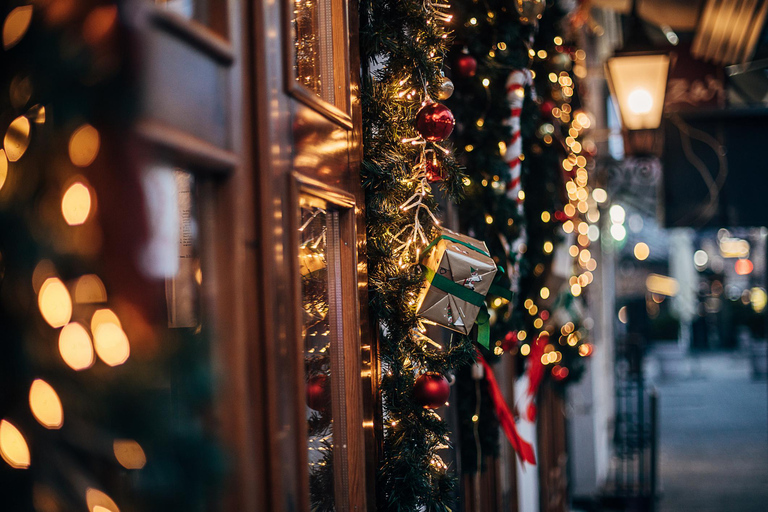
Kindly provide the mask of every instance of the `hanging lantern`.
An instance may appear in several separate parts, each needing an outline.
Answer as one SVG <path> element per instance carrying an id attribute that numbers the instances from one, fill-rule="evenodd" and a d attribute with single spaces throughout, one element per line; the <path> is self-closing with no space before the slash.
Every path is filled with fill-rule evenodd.
<path id="1" fill-rule="evenodd" d="M 622 123 L 625 139 L 625 153 L 638 155 L 658 153 L 660 144 L 659 130 L 662 116 L 670 64 L 670 57 L 668 53 L 654 50 L 651 42 L 645 34 L 634 1 L 631 15 L 632 23 L 623 48 L 606 61 L 605 70 L 613 101 Z"/>

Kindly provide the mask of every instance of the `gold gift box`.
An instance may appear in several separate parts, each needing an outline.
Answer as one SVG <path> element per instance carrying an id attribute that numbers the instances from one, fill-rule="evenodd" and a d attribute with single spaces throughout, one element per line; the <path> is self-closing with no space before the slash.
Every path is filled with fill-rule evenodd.
<path id="1" fill-rule="evenodd" d="M 426 283 L 418 298 L 417 314 L 440 325 L 464 334 L 469 334 L 496 274 L 497 267 L 484 242 L 444 229 L 438 239 L 429 245 L 422 264 L 425 269 Z"/>

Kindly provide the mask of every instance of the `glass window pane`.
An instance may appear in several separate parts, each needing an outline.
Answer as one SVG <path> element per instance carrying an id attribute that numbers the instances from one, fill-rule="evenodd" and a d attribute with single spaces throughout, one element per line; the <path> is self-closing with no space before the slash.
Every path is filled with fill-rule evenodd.
<path id="1" fill-rule="evenodd" d="M 178 236 L 178 270 L 176 274 L 166 280 L 166 296 L 168 311 L 168 325 L 173 328 L 190 327 L 198 327 L 200 320 L 200 288 L 202 281 L 201 261 L 199 255 L 199 223 L 196 196 L 196 189 L 194 176 L 188 172 L 177 169 L 173 171 L 176 185 L 176 196 Z"/>
<path id="2" fill-rule="evenodd" d="M 337 103 L 336 88 L 341 87 L 341 83 L 335 85 L 334 66 L 334 24 L 333 20 L 334 4 L 333 0 L 294 0 L 294 15 L 293 22 L 295 43 L 295 74 L 297 82 L 311 90 L 320 98 L 345 110 L 345 105 L 340 104 L 341 98 Z M 337 15 L 337 27 L 343 27 L 343 23 L 339 24 Z M 339 55 L 338 59 L 344 59 L 343 55 Z M 338 77 L 340 81 L 345 78 Z"/>
<path id="3" fill-rule="evenodd" d="M 214 24 L 212 14 L 219 14 L 210 10 L 215 7 L 210 4 L 208 0 L 154 0 L 154 3 L 162 8 L 180 15 L 188 19 L 196 21 L 209 27 Z M 220 8 L 225 10 L 225 5 L 222 1 Z M 221 28 L 219 27 L 211 27 L 214 28 Z"/>
<path id="4" fill-rule="evenodd" d="M 342 303 L 341 292 L 341 273 L 339 212 L 330 208 L 324 200 L 304 194 L 301 198 L 301 222 L 300 226 L 299 263 L 301 282 L 301 299 L 303 311 L 302 342 L 306 388 L 307 448 L 308 454 L 311 511 L 333 510 L 347 502 L 347 442 L 344 382 L 344 349 L 341 316 Z"/>
<path id="5" fill-rule="evenodd" d="M 331 386 L 332 363 L 331 358 L 333 350 L 329 298 L 329 273 L 327 245 L 328 213 L 323 202 L 308 196 L 302 196 L 299 255 L 303 317 L 302 335 L 303 341 L 306 387 L 306 398 L 307 440 L 311 502 L 312 510 L 321 509 L 331 510 L 333 506 L 333 410 Z"/>
<path id="6" fill-rule="evenodd" d="M 168 325 L 173 328 L 188 327 L 198 327 L 200 320 L 200 291 L 202 275 L 199 251 L 199 215 L 197 209 L 195 178 L 190 172 L 164 165 L 156 165 L 146 169 L 142 177 L 146 213 L 148 221 L 148 237 L 141 251 L 141 267 L 147 275 L 158 278 L 165 278 Z"/>

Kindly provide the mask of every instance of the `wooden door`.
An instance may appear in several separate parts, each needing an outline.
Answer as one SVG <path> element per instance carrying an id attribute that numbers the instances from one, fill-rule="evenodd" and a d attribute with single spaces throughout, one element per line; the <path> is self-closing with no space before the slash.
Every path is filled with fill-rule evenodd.
<path id="1" fill-rule="evenodd" d="M 138 120 L 131 138 L 138 140 L 135 153 L 144 168 L 143 180 L 155 180 L 145 196 L 151 223 L 170 214 L 168 204 L 175 204 L 182 234 L 177 255 L 179 259 L 177 275 L 165 283 L 169 328 L 188 328 L 206 333 L 211 341 L 210 365 L 216 377 L 215 409 L 211 416 L 212 428 L 229 456 L 219 510 L 268 510 L 267 439 L 264 421 L 263 352 L 259 330 L 258 250 L 255 175 L 251 137 L 253 107 L 250 27 L 245 20 L 244 3 L 233 0 L 136 0 L 125 4 L 126 18 L 135 34 Z M 162 261 L 163 251 L 158 249 L 155 260 Z"/>
<path id="2" fill-rule="evenodd" d="M 138 34 L 141 115 L 136 130 L 150 176 L 178 197 L 157 196 L 157 208 L 172 200 L 200 235 L 187 255 L 195 260 L 184 278 L 166 282 L 170 327 L 201 327 L 212 334 L 211 362 L 218 377 L 216 430 L 229 455 L 229 467 L 220 510 L 364 510 L 372 489 L 376 444 L 373 440 L 372 401 L 377 383 L 374 351 L 368 342 L 366 296 L 364 203 L 359 178 L 361 126 L 358 90 L 357 24 L 355 0 L 283 0 L 245 3 L 234 0 L 138 0 L 131 3 L 130 22 Z"/>
<path id="3" fill-rule="evenodd" d="M 255 126 L 260 266 L 258 276 L 261 301 L 259 340 L 264 345 L 263 376 L 270 505 L 272 510 L 314 510 L 361 511 L 374 501 L 367 496 L 374 479 L 367 476 L 376 460 L 366 456 L 366 430 L 372 448 L 371 383 L 376 381 L 366 326 L 366 292 L 364 204 L 359 178 L 361 121 L 358 92 L 357 7 L 354 0 L 280 0 L 255 4 L 253 14 Z"/>

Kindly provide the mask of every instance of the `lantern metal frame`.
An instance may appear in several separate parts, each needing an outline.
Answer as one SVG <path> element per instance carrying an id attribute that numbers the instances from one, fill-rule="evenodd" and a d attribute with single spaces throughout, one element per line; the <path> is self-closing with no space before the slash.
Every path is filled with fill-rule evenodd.
<path id="1" fill-rule="evenodd" d="M 626 154 L 638 156 L 653 155 L 660 155 L 663 143 L 661 125 L 669 73 L 672 66 L 673 56 L 667 51 L 659 49 L 654 49 L 654 45 L 645 33 L 642 22 L 638 15 L 636 7 L 636 1 L 633 1 L 628 35 L 622 48 L 616 51 L 604 64 L 604 69 L 612 100 L 621 120 L 625 149 Z M 637 128 L 629 128 L 633 123 L 628 122 L 629 117 L 648 113 L 633 113 L 627 112 L 627 98 L 620 98 L 617 89 L 617 81 L 610 69 L 610 63 L 616 59 L 635 59 L 643 57 L 666 57 L 667 62 L 661 66 L 667 66 L 663 69 L 664 85 L 657 83 L 653 89 L 661 96 L 657 98 L 652 96 L 652 102 L 649 107 L 649 111 L 656 108 L 652 103 L 659 102 L 658 123 L 654 123 Z"/>

